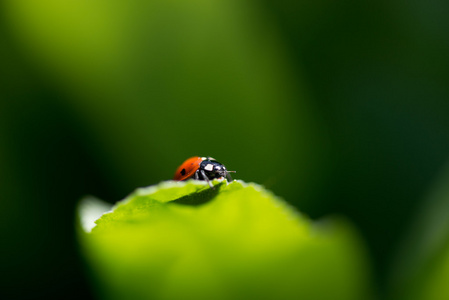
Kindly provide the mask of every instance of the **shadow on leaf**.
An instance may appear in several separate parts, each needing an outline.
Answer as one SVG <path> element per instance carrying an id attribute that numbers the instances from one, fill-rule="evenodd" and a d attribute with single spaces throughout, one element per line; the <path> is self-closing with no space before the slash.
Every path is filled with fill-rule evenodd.
<path id="1" fill-rule="evenodd" d="M 201 191 L 184 196 L 176 200 L 169 202 L 171 203 L 175 203 L 179 204 L 196 206 L 204 204 L 210 201 L 217 196 L 219 192 L 225 183 L 221 182 L 222 183 L 216 184 L 214 189 L 210 188 L 207 188 Z"/>

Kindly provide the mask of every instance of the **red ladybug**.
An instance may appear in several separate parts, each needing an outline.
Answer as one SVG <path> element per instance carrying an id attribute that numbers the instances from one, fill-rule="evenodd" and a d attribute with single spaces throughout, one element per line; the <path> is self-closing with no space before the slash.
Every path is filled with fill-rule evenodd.
<path id="1" fill-rule="evenodd" d="M 207 181 L 211 188 L 214 188 L 210 180 L 217 178 L 222 178 L 226 177 L 229 182 L 233 180 L 229 173 L 234 171 L 228 171 L 224 165 L 214 159 L 210 157 L 191 157 L 184 162 L 176 171 L 174 176 L 174 180 L 183 181 L 192 178 L 198 180 L 202 180 Z"/>

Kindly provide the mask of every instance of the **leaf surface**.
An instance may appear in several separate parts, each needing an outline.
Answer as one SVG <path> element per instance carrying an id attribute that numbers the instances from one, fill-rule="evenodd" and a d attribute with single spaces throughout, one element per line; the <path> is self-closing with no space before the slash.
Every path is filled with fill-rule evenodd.
<path id="1" fill-rule="evenodd" d="M 80 230 L 80 239 L 89 262 L 101 285 L 103 295 L 110 299 L 322 299 L 363 299 L 367 290 L 367 269 L 362 249 L 356 235 L 345 221 L 337 220 L 314 223 L 267 190 L 258 185 L 235 181 L 229 184 L 215 181 L 215 189 L 211 189 L 203 182 L 196 181 L 178 182 L 167 181 L 155 186 L 139 189 L 97 220 L 91 232 Z"/>

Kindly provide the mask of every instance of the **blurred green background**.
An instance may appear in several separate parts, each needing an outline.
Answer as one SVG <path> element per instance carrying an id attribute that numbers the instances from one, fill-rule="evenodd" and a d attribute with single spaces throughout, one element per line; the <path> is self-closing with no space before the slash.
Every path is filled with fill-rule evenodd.
<path id="1" fill-rule="evenodd" d="M 432 206 L 432 197 L 428 197 L 440 176 L 449 155 L 449 2 L 441 0 L 423 1 L 258 1 L 163 1 L 47 0 L 39 1 L 3 0 L 0 11 L 0 105 L 1 275 L 0 298 L 90 299 L 92 295 L 74 239 L 74 211 L 77 200 L 85 194 L 92 194 L 112 202 L 122 199 L 137 186 L 146 186 L 171 178 L 177 166 L 190 156 L 213 156 L 237 173 L 236 178 L 263 184 L 311 217 L 316 218 L 332 213 L 344 214 L 355 223 L 365 239 L 373 264 L 379 297 L 384 299 L 402 241 L 408 234 L 414 249 L 412 227 L 423 206 Z M 445 217 L 448 204 L 438 211 Z"/>

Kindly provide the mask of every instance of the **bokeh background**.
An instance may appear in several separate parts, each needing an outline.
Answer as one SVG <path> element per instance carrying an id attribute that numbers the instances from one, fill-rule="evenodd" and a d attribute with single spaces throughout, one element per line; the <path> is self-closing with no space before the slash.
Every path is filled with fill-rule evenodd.
<path id="1" fill-rule="evenodd" d="M 88 193 L 113 203 L 123 198 L 135 188 L 171 179 L 177 166 L 190 156 L 213 156 L 236 172 L 235 178 L 262 184 L 314 219 L 331 214 L 343 214 L 356 225 L 364 239 L 372 262 L 377 296 L 386 299 L 398 252 L 424 207 L 432 205 L 432 192 L 444 171 L 449 152 L 449 3 L 443 0 L 393 1 L 310 1 L 138 0 L 126 1 L 48 0 L 38 1 L 2 0 L 0 12 L 0 189 L 1 258 L 0 299 L 91 299 L 93 295 L 74 236 L 74 214 L 77 201 Z"/>

